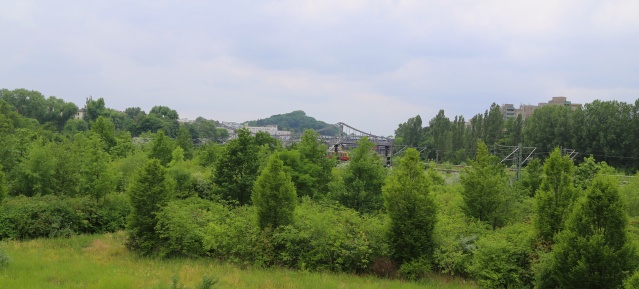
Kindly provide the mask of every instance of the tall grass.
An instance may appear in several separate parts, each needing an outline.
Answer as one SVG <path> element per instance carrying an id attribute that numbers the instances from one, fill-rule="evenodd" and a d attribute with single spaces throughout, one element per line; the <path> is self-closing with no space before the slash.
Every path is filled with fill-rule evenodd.
<path id="1" fill-rule="evenodd" d="M 473 284 L 465 284 L 464 280 L 452 279 L 436 276 L 419 284 L 392 280 L 381 279 L 370 276 L 363 277 L 344 274 L 312 273 L 279 269 L 244 269 L 207 259 L 154 259 L 138 257 L 127 250 L 124 245 L 125 234 L 121 232 L 115 234 L 74 236 L 70 238 L 42 239 L 23 242 L 13 241 L 5 243 L 5 251 L 13 260 L 9 266 L 0 271 L 0 288 L 164 288 L 171 283 L 173 277 L 178 276 L 181 285 L 187 288 L 195 288 L 206 275 L 219 281 L 213 288 L 407 288 L 474 288 Z"/>

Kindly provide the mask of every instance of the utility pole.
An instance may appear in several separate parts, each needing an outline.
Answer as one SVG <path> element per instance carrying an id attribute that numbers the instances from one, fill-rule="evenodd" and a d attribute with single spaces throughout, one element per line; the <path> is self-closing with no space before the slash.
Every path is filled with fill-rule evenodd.
<path id="1" fill-rule="evenodd" d="M 525 163 L 531 158 L 533 154 L 537 147 L 523 147 L 521 142 L 516 146 L 498 146 L 512 150 L 507 156 L 500 161 L 500 163 L 504 163 L 506 161 L 512 161 L 512 166 L 515 166 L 516 170 L 516 178 L 518 181 L 521 177 L 521 171 Z M 524 151 L 525 149 L 527 154 L 526 158 L 524 158 Z"/>
<path id="2" fill-rule="evenodd" d="M 523 148 L 522 143 L 518 143 L 517 165 L 517 172 L 516 177 L 518 181 L 521 177 L 521 173 L 523 162 Z"/>

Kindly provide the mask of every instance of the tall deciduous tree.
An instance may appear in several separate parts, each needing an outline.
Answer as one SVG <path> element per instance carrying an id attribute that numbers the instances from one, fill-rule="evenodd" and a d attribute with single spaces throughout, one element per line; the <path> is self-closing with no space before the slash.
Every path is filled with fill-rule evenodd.
<path id="1" fill-rule="evenodd" d="M 534 197 L 537 191 L 540 187 L 543 179 L 543 166 L 539 159 L 532 159 L 527 165 L 522 172 L 522 176 L 520 182 L 521 185 L 526 192 L 529 197 Z"/>
<path id="2" fill-rule="evenodd" d="M 157 159 L 150 159 L 140 168 L 136 172 L 128 192 L 131 202 L 132 210 L 127 227 L 128 235 L 128 245 L 133 249 L 139 252 L 143 255 L 150 255 L 156 251 L 160 239 L 155 229 L 157 222 L 156 214 L 165 206 L 172 196 L 173 190 L 173 185 L 164 168 Z"/>
<path id="3" fill-rule="evenodd" d="M 479 140 L 477 146 L 477 151 L 475 160 L 470 162 L 470 168 L 466 168 L 464 172 L 461 176 L 461 183 L 463 187 L 462 194 L 464 202 L 463 209 L 467 216 L 489 224 L 494 228 L 503 225 L 504 221 L 504 210 L 507 200 L 506 195 L 506 188 L 507 180 L 504 166 L 499 163 L 499 159 L 489 154 L 486 144 Z"/>
<path id="4" fill-rule="evenodd" d="M 240 205 L 245 205 L 250 203 L 253 184 L 257 176 L 260 164 L 257 160 L 259 151 L 254 138 L 247 129 L 241 129 L 237 131 L 237 138 L 230 141 L 229 142 L 216 160 L 213 182 L 216 187 L 216 192 L 224 199 L 236 202 Z"/>
<path id="5" fill-rule="evenodd" d="M 561 156 L 561 152 L 559 148 L 555 148 L 548 159 L 544 162 L 544 176 L 540 187 L 535 196 L 537 217 L 535 222 L 535 226 L 539 233 L 539 237 L 546 241 L 552 241 L 554 235 L 564 228 L 564 223 L 569 214 L 571 206 L 576 197 L 573 181 L 574 165 L 572 160 L 567 156 Z"/>
<path id="6" fill-rule="evenodd" d="M 485 132 L 485 143 L 492 144 L 496 143 L 500 139 L 504 126 L 504 120 L 499 105 L 492 103 L 490 108 L 485 114 L 484 120 Z"/>
<path id="7" fill-rule="evenodd" d="M 293 223 L 293 215 L 297 200 L 297 194 L 291 178 L 284 169 L 283 162 L 280 160 L 278 152 L 271 155 L 265 168 L 257 178 L 253 186 L 252 201 L 256 209 L 259 227 L 263 229 L 267 227 L 275 228 Z"/>
<path id="8" fill-rule="evenodd" d="M 344 181 L 346 192 L 339 199 L 342 205 L 356 210 L 361 213 L 370 212 L 381 209 L 383 205 L 381 189 L 386 175 L 380 156 L 373 150 L 375 144 L 365 137 L 357 142 L 357 148 L 350 154 L 350 161 L 344 172 Z"/>
<path id="9" fill-rule="evenodd" d="M 438 114 L 434 118 L 429 121 L 430 133 L 432 134 L 434 147 L 435 150 L 439 151 L 439 157 L 441 158 L 445 152 L 451 150 L 451 123 L 448 117 L 445 116 L 444 110 L 439 110 Z"/>
<path id="10" fill-rule="evenodd" d="M 592 185 L 587 191 L 585 196 L 580 199 L 567 222 L 565 230 L 558 234 L 552 254 L 552 262 L 548 262 L 539 275 L 537 287 L 542 288 L 620 288 L 625 277 L 637 267 L 636 250 L 627 234 L 628 221 L 619 193 L 618 186 L 613 178 L 600 175 L 593 180 Z"/>
<path id="11" fill-rule="evenodd" d="M 151 149 L 148 156 L 150 158 L 154 158 L 160 160 L 160 163 L 165 166 L 170 163 L 172 157 L 172 153 L 175 147 L 174 141 L 165 135 L 163 131 L 159 131 L 151 143 Z"/>
<path id="12" fill-rule="evenodd" d="M 52 150 L 53 144 L 39 139 L 34 142 L 28 148 L 25 159 L 18 165 L 17 172 L 13 186 L 15 192 L 27 196 L 54 194 L 55 184 L 54 179 L 56 163 L 58 160 L 52 157 Z"/>
<path id="13" fill-rule="evenodd" d="M 100 116 L 101 116 L 105 115 L 107 110 L 105 106 L 105 102 L 103 98 L 98 98 L 98 100 L 93 100 L 91 96 L 90 98 L 87 98 L 85 106 L 86 110 L 86 112 L 84 116 L 87 121 L 92 122 L 96 120 Z"/>
<path id="14" fill-rule="evenodd" d="M 547 152 L 556 147 L 571 147 L 572 128 L 569 116 L 573 113 L 569 107 L 563 106 L 548 105 L 536 109 L 532 115 L 526 119 L 525 125 L 523 131 L 523 137 L 525 145 L 537 147 L 541 151 Z"/>
<path id="15" fill-rule="evenodd" d="M 180 126 L 178 134 L 176 140 L 177 145 L 183 149 L 183 154 L 185 159 L 190 160 L 193 156 L 194 146 L 193 141 L 191 137 L 191 135 L 187 127 L 183 125 L 181 126 Z"/>
<path id="16" fill-rule="evenodd" d="M 398 128 L 395 132 L 395 136 L 399 143 L 412 147 L 419 147 L 424 138 L 424 130 L 422 126 L 422 120 L 419 114 L 413 118 L 409 118 L 407 122 L 400 124 Z"/>
<path id="17" fill-rule="evenodd" d="M 111 120 L 100 115 L 95 121 L 91 123 L 91 132 L 92 132 L 99 136 L 105 146 L 103 149 L 107 152 L 110 152 L 113 147 L 118 143 L 115 136 L 115 126 Z"/>
<path id="18" fill-rule="evenodd" d="M 387 179 L 383 187 L 383 195 L 385 208 L 390 218 L 390 228 L 388 235 L 393 254 L 393 258 L 400 263 L 407 262 L 424 257 L 430 260 L 434 249 L 433 231 L 436 221 L 436 207 L 429 191 L 430 184 L 417 150 L 411 148 L 407 150 L 405 156 L 401 159 L 399 164 Z"/>
<path id="19" fill-rule="evenodd" d="M 93 197 L 99 202 L 104 196 L 115 189 L 115 176 L 109 169 L 109 164 L 111 160 L 110 155 L 104 151 L 104 144 L 100 138 L 96 135 L 92 135 L 82 141 L 81 148 L 81 153 L 79 179 L 79 192 L 85 195 L 89 195 Z"/>

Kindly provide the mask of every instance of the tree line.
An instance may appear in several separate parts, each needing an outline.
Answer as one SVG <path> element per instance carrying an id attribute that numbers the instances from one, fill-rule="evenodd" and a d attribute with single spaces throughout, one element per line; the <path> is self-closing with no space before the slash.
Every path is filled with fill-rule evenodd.
<path id="1" fill-rule="evenodd" d="M 639 166 L 639 125 L 639 99 L 633 103 L 595 100 L 574 111 L 570 107 L 549 105 L 537 108 L 530 117 L 523 119 L 521 115 L 515 118 L 504 119 L 498 105 L 493 103 L 483 114 L 477 114 L 467 121 L 463 116 L 455 116 L 451 121 L 442 110 L 425 125 L 419 115 L 409 119 L 395 130 L 395 144 L 426 148 L 424 158 L 455 163 L 462 163 L 473 157 L 476 149 L 476 140 L 481 139 L 492 151 L 495 145 L 516 146 L 520 143 L 527 147 L 536 147 L 537 157 L 546 158 L 555 147 L 576 150 L 582 157 L 592 155 L 599 161 L 605 161 L 614 167 L 636 171 Z"/>
<path id="2" fill-rule="evenodd" d="M 244 266 L 273 266 L 304 270 L 343 272 L 422 280 L 434 272 L 472 279 L 485 288 L 636 288 L 639 280 L 636 245 L 639 235 L 634 225 L 639 217 L 639 176 L 617 179 L 618 169 L 593 157 L 582 158 L 577 165 L 555 145 L 547 158 L 533 160 L 525 167 L 519 180 L 511 182 L 512 177 L 481 136 L 475 139 L 469 165 L 460 174 L 442 175 L 414 149 L 410 149 L 388 169 L 365 137 L 350 154 L 349 163 L 327 157 L 327 147 L 320 142 L 317 132 L 306 130 L 299 143 L 286 147 L 264 132 L 253 135 L 244 129 L 238 130 L 236 138 L 223 144 L 212 142 L 196 146 L 186 124 L 179 124 L 173 137 L 163 129 L 142 133 L 150 142 L 134 142 L 131 131 L 118 127 L 105 110 L 87 123 L 87 129 L 72 132 L 28 116 L 4 98 L 0 101 L 0 155 L 0 239 L 25 239 L 126 230 L 128 248 L 144 256 L 214 258 Z M 508 132 L 491 125 L 494 133 L 491 138 L 501 137 Z M 421 124 L 409 121 L 403 129 L 420 128 Z M 86 121 L 69 118 L 66 122 Z"/>

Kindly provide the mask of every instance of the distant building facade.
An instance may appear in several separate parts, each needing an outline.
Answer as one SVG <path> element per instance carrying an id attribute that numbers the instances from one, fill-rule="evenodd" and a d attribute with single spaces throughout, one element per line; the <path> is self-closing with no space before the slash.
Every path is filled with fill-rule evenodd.
<path id="1" fill-rule="evenodd" d="M 515 118 L 521 115 L 524 119 L 532 115 L 537 108 L 550 105 L 557 105 L 568 106 L 573 110 L 577 110 L 583 106 L 580 104 L 573 103 L 567 100 L 567 98 L 562 96 L 552 97 L 552 99 L 546 103 L 538 103 L 538 105 L 521 105 L 516 109 L 513 104 L 503 104 L 500 109 L 504 117 L 504 119 Z"/>
<path id="2" fill-rule="evenodd" d="M 86 108 L 82 107 L 84 108 L 80 108 L 75 116 L 75 119 L 84 119 L 84 117 L 86 113 Z"/>

